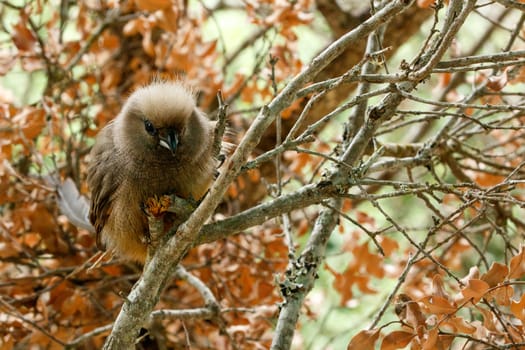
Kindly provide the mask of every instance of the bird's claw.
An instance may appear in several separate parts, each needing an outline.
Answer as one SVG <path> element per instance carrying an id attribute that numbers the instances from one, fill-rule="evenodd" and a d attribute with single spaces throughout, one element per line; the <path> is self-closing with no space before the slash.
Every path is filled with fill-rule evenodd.
<path id="1" fill-rule="evenodd" d="M 168 212 L 171 204 L 171 198 L 167 195 L 159 196 L 154 196 L 149 198 L 145 201 L 144 206 L 144 210 L 147 215 L 154 217 L 158 217 L 162 216 L 166 212 Z"/>

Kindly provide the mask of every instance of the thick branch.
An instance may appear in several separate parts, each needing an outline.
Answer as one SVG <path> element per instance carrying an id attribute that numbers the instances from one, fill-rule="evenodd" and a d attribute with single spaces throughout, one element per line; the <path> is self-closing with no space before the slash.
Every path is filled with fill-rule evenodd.
<path id="1" fill-rule="evenodd" d="M 195 243 L 197 245 L 208 243 L 225 238 L 233 234 L 261 224 L 280 215 L 315 204 L 319 203 L 326 199 L 334 197 L 338 192 L 335 186 L 331 185 L 326 185 L 321 183 L 308 185 L 292 193 L 282 196 L 270 201 L 244 211 L 234 216 L 215 223 L 208 224 L 203 227 Z"/>
<path id="2" fill-rule="evenodd" d="M 212 292 L 200 279 L 187 272 L 182 266 L 179 265 L 175 276 L 186 281 L 196 289 L 202 296 L 205 302 L 205 307 L 180 310 L 158 310 L 151 313 L 150 320 L 152 322 L 159 320 L 170 318 L 173 319 L 194 319 L 198 318 L 203 319 L 213 319 L 219 316 L 220 308 L 219 304 Z"/>

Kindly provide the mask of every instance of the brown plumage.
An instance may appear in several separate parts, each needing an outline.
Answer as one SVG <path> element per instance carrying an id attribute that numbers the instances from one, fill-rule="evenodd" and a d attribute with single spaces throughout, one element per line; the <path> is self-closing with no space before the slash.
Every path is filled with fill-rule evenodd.
<path id="1" fill-rule="evenodd" d="M 179 82 L 156 82 L 134 92 L 128 99 L 119 115 L 99 133 L 92 151 L 87 180 L 91 193 L 90 221 L 94 225 L 97 236 L 97 243 L 125 258 L 142 262 L 146 260 L 148 229 L 147 219 L 142 209 L 144 202 L 155 195 L 174 194 L 184 198 L 200 199 L 207 191 L 213 178 L 216 165 L 212 148 L 215 122 L 211 121 L 196 109 L 193 94 Z"/>

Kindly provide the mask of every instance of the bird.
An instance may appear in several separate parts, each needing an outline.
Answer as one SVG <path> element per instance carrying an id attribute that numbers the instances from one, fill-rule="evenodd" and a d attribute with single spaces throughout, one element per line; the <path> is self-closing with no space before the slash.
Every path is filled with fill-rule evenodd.
<path id="1" fill-rule="evenodd" d="M 99 132 L 90 154 L 87 176 L 87 182 L 91 197 L 89 220 L 95 229 L 97 245 L 125 259 L 142 263 L 146 262 L 149 230 L 147 217 L 144 210 L 144 204 L 150 198 L 171 194 L 187 199 L 199 200 L 206 194 L 214 178 L 218 161 L 213 151 L 215 123 L 197 108 L 194 93 L 182 81 L 155 81 L 138 89 L 129 96 L 118 115 Z"/>

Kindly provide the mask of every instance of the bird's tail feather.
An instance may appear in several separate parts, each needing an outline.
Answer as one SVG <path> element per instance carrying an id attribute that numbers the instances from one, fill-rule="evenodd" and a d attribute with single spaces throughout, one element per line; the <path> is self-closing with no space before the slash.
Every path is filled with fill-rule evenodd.
<path id="1" fill-rule="evenodd" d="M 89 203 L 85 196 L 81 195 L 75 183 L 70 177 L 61 182 L 57 181 L 56 186 L 58 194 L 58 203 L 61 213 L 67 217 L 71 223 L 80 228 L 86 229 L 91 232 L 96 232 L 88 217 L 89 213 Z"/>

